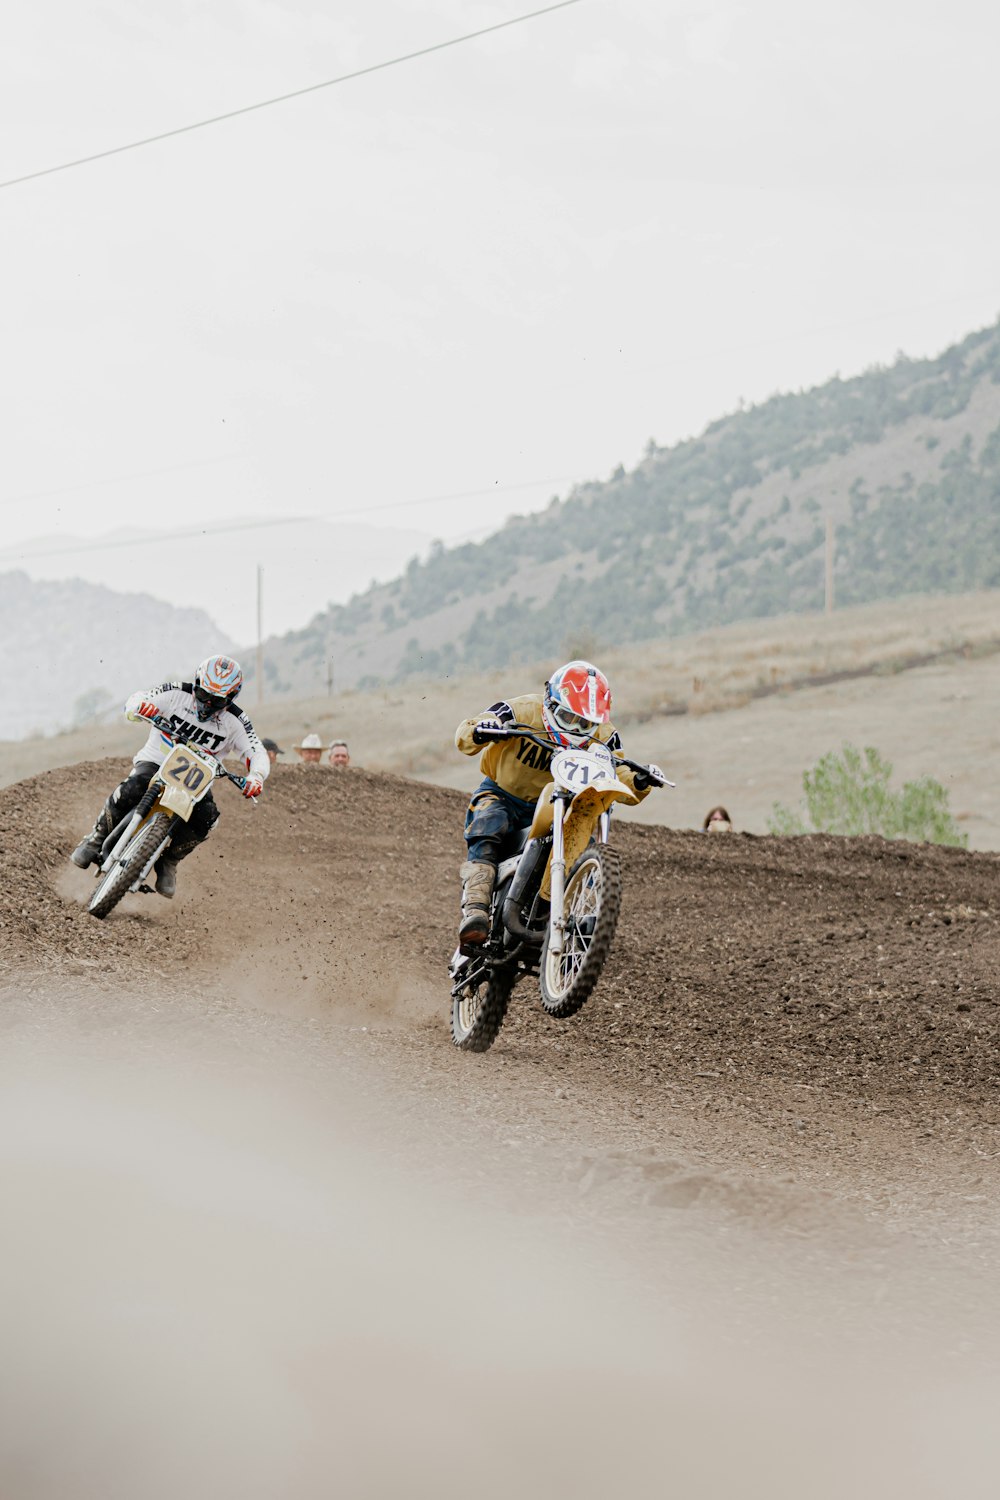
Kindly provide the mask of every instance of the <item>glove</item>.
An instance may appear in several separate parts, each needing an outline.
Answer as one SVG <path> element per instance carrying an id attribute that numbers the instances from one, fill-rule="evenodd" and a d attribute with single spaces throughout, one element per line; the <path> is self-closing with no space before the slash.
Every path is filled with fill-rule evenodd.
<path id="1" fill-rule="evenodd" d="M 478 745 L 507 738 L 509 733 L 496 718 L 485 718 L 477 722 L 472 732 L 473 742 Z"/>
<path id="2" fill-rule="evenodd" d="M 156 719 L 160 712 L 157 706 L 153 703 L 147 700 L 142 700 L 133 713 L 133 717 L 141 717 L 152 720 Z"/>
<path id="3" fill-rule="evenodd" d="M 245 783 L 243 789 L 243 796 L 249 799 L 255 799 L 261 795 L 263 790 L 263 779 L 258 775 L 248 775 L 245 779 Z"/>
<path id="4" fill-rule="evenodd" d="M 650 786 L 663 787 L 668 783 L 664 772 L 654 764 L 650 764 L 644 772 L 636 772 L 634 778 L 634 783 L 636 790 L 643 790 Z"/>

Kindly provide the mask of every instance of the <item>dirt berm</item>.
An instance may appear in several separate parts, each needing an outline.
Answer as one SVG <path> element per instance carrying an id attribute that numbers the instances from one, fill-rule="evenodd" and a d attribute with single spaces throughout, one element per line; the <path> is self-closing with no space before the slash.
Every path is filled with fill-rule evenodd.
<path id="1" fill-rule="evenodd" d="M 606 973 L 581 1015 L 565 1024 L 544 1017 L 532 982 L 521 984 L 500 1039 L 484 1060 L 451 1055 L 445 966 L 453 944 L 463 798 L 456 792 L 358 769 L 279 767 L 255 810 L 224 784 L 217 796 L 224 814 L 210 841 L 181 866 L 177 899 L 131 896 L 106 922 L 95 921 L 83 908 L 93 875 L 73 870 L 66 857 L 126 764 L 112 760 L 47 773 L 0 791 L 0 929 L 8 963 L 23 977 L 120 978 L 135 987 L 166 980 L 209 992 L 236 994 L 267 1008 L 419 1035 L 431 1068 L 483 1071 L 515 1057 L 627 1141 L 648 1138 L 658 1120 L 679 1110 L 728 1122 L 728 1149 L 757 1161 L 761 1150 L 790 1161 L 806 1152 L 878 1159 L 879 1131 L 894 1132 L 893 1155 L 936 1150 L 983 1163 L 994 1156 L 1000 1082 L 1000 857 L 877 839 L 714 837 L 622 822 L 613 831 L 624 860 L 625 896 L 618 935 Z M 744 1131 L 750 1121 L 765 1127 L 766 1143 Z"/>

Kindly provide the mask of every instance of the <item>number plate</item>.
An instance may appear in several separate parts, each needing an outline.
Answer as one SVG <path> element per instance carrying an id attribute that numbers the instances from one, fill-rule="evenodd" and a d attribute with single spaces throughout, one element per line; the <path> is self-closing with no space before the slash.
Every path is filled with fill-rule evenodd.
<path id="1" fill-rule="evenodd" d="M 185 746 L 178 745 L 173 747 L 161 766 L 159 774 L 166 787 L 179 789 L 195 802 L 205 795 L 212 783 L 215 772 L 213 763 Z"/>
<path id="2" fill-rule="evenodd" d="M 605 789 L 617 783 L 616 767 L 610 753 L 602 748 L 594 748 L 586 750 L 562 750 L 555 755 L 552 762 L 552 774 L 557 783 L 574 792 L 590 786 Z"/>

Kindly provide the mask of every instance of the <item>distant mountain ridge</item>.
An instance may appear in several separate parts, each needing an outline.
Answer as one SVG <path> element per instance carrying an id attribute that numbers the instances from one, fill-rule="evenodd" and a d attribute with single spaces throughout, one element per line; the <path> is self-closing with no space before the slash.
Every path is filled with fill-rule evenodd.
<path id="1" fill-rule="evenodd" d="M 128 693 L 180 674 L 188 678 L 205 655 L 233 651 L 233 646 L 202 609 L 178 608 L 144 594 L 128 594 L 80 581 L 35 582 L 21 571 L 0 573 L 0 636 L 7 645 L 0 662 L 0 738 L 10 739 L 77 726 L 119 711 Z"/>
<path id="2" fill-rule="evenodd" d="M 267 694 L 320 692 L 330 670 L 338 685 L 501 666 L 520 659 L 548 658 L 780 613 L 820 609 L 823 603 L 826 517 L 835 528 L 835 595 L 840 603 L 863 603 L 915 593 L 1000 588 L 1000 324 L 968 336 L 936 359 L 908 359 L 796 394 L 780 395 L 712 423 L 700 437 L 663 450 L 651 442 L 637 467 L 579 487 L 539 515 L 513 519 L 483 542 L 446 549 L 438 543 L 425 561 L 413 560 L 399 578 L 322 613 L 305 629 L 266 642 Z"/>
<path id="3" fill-rule="evenodd" d="M 129 525 L 95 536 L 47 535 L 0 547 L 0 573 L 15 568 L 40 581 L 74 577 L 117 590 L 139 563 L 156 568 L 149 586 L 154 593 L 169 592 L 169 601 L 179 607 L 201 608 L 210 599 L 212 611 L 232 638 L 255 643 L 257 618 L 256 566 L 263 565 L 263 617 L 272 633 L 303 627 L 320 610 L 349 597 L 359 587 L 393 578 L 414 555 L 426 553 L 432 537 L 400 526 L 389 530 L 363 522 L 248 516 L 234 516 L 200 528 L 194 537 L 191 527 Z"/>

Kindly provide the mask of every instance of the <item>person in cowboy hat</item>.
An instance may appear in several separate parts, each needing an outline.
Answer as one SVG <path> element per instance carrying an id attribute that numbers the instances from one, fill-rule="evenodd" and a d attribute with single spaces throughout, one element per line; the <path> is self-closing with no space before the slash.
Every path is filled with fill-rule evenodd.
<path id="1" fill-rule="evenodd" d="M 294 749 L 304 763 L 311 764 L 319 764 L 322 758 L 323 750 L 323 744 L 318 734 L 314 732 L 305 736 L 300 744 L 292 745 Z"/>

